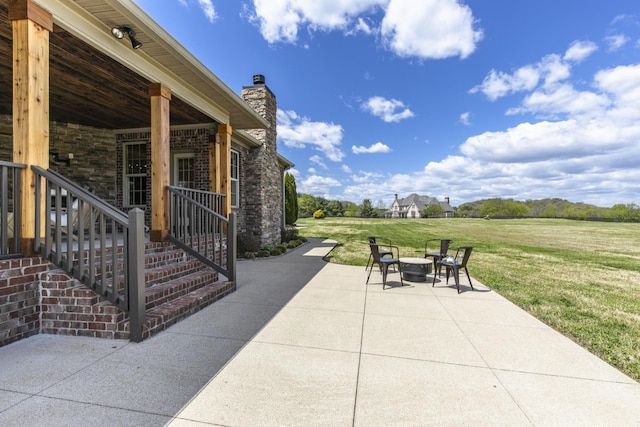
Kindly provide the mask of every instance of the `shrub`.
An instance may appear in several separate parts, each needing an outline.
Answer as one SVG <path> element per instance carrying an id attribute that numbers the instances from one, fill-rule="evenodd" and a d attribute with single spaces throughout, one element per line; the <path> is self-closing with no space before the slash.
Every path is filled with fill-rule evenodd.
<path id="1" fill-rule="evenodd" d="M 256 253 L 260 248 L 258 239 L 256 236 L 245 233 L 237 233 L 237 245 L 236 252 L 239 256 L 242 254 L 249 252 Z"/>
<path id="2" fill-rule="evenodd" d="M 287 242 L 298 239 L 298 230 L 296 227 L 288 226 L 284 228 L 283 228 L 281 232 L 281 241 L 283 242 Z"/>
<path id="3" fill-rule="evenodd" d="M 282 252 L 280 248 L 279 247 L 275 247 L 270 250 L 270 255 L 273 256 L 277 256 L 282 254 Z"/>
<path id="4" fill-rule="evenodd" d="M 258 257 L 269 257 L 270 255 L 270 251 L 267 249 L 260 249 L 260 250 L 256 252 L 255 256 Z"/>
<path id="5" fill-rule="evenodd" d="M 246 251 L 248 252 L 244 252 L 243 257 L 247 259 L 253 259 L 255 258 L 255 254 L 252 252 Z"/>
<path id="6" fill-rule="evenodd" d="M 325 217 L 324 213 L 321 209 L 317 209 L 313 214 L 314 219 L 321 219 Z"/>

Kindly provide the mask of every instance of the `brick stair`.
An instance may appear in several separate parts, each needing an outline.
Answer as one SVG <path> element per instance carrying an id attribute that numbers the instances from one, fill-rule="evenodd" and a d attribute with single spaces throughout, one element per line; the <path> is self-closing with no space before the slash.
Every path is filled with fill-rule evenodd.
<path id="1" fill-rule="evenodd" d="M 220 281 L 218 272 L 206 266 L 177 247 L 167 242 L 160 243 L 152 242 L 145 245 L 145 315 L 146 319 L 143 330 L 143 339 L 154 335 L 204 308 L 235 290 L 235 282 Z M 113 305 L 62 272 L 58 271 L 49 273 L 44 286 L 48 289 L 45 302 L 43 328 L 49 333 L 103 337 L 125 339 L 129 339 L 129 319 Z"/>
<path id="2" fill-rule="evenodd" d="M 143 339 L 156 334 L 206 307 L 235 290 L 235 283 L 226 281 L 219 281 L 218 272 L 200 262 L 172 244 L 164 243 L 147 243 L 145 250 L 145 315 L 146 319 L 143 331 Z M 130 322 L 126 319 L 118 324 L 118 338 L 128 338 Z"/>

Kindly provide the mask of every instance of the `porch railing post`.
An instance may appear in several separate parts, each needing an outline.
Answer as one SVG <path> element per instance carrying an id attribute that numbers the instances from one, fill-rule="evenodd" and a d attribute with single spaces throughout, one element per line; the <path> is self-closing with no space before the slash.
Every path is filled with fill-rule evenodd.
<path id="1" fill-rule="evenodd" d="M 236 222 L 236 216 L 235 212 L 231 212 L 228 217 L 227 236 L 227 260 L 228 280 L 235 282 L 236 278 L 236 263 L 237 259 L 236 248 L 237 243 Z"/>
<path id="2" fill-rule="evenodd" d="M 143 338 L 143 327 L 145 320 L 145 281 L 144 270 L 145 266 L 144 259 L 144 214 L 141 209 L 136 208 L 129 211 L 129 236 L 127 244 L 128 262 L 129 315 L 130 321 L 130 341 L 135 342 L 141 342 Z"/>

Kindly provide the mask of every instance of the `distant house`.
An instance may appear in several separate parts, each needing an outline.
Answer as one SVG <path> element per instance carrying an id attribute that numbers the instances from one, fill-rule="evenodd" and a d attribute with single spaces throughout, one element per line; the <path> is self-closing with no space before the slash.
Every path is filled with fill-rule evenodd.
<path id="1" fill-rule="evenodd" d="M 445 197 L 444 201 L 440 202 L 437 198 L 424 195 L 420 195 L 413 193 L 406 198 L 400 199 L 396 193 L 394 200 L 389 209 L 385 214 L 385 217 L 390 218 L 423 218 L 422 211 L 426 208 L 432 205 L 437 204 L 443 208 L 444 212 L 440 217 L 449 218 L 453 218 L 454 211 L 449 202 L 450 202 L 449 197 Z"/>

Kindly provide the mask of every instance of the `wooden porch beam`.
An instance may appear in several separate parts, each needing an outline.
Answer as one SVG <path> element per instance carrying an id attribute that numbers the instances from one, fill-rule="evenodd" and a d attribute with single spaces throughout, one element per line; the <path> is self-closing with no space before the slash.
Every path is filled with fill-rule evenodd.
<path id="1" fill-rule="evenodd" d="M 48 169 L 49 161 L 49 35 L 53 28 L 53 18 L 51 14 L 30 0 L 10 0 L 8 17 L 12 22 L 13 48 L 13 161 L 27 165 L 21 183 L 20 191 L 21 203 L 21 234 L 20 251 L 26 255 L 34 255 L 35 223 L 35 175 L 31 169 L 32 164 Z M 41 210 L 42 236 L 48 223 L 45 219 L 45 210 Z M 45 195 L 43 191 L 41 203 L 44 207 Z"/>
<path id="2" fill-rule="evenodd" d="M 165 241 L 169 233 L 169 200 L 167 187 L 170 183 L 170 109 L 171 91 L 167 86 L 160 83 L 150 83 L 149 92 L 151 104 L 151 220 L 150 241 Z"/>

